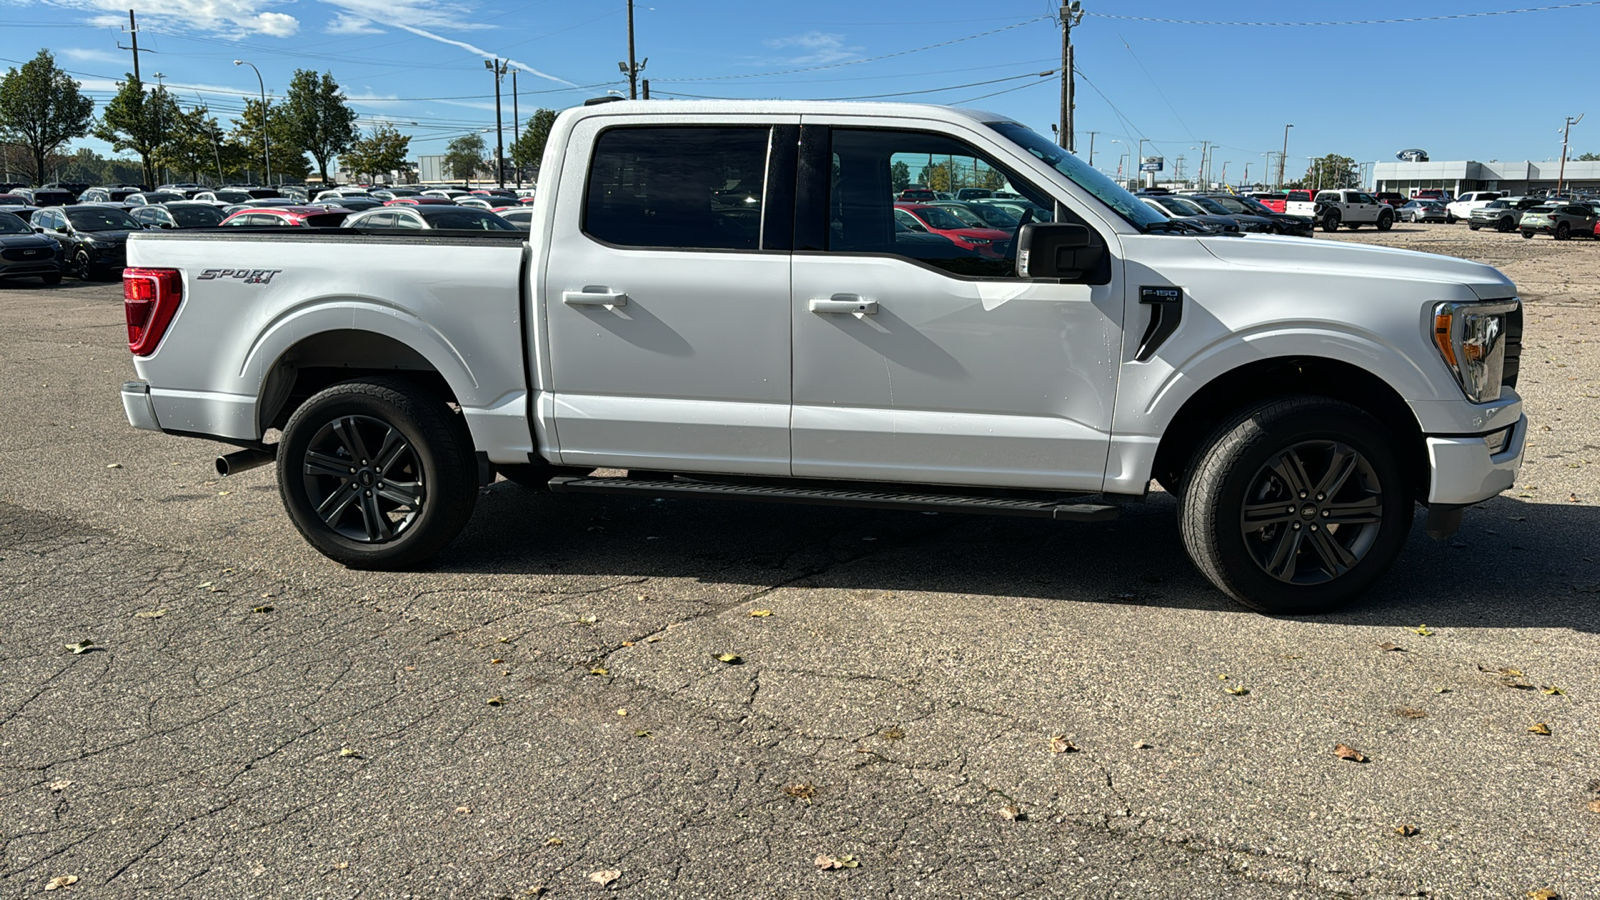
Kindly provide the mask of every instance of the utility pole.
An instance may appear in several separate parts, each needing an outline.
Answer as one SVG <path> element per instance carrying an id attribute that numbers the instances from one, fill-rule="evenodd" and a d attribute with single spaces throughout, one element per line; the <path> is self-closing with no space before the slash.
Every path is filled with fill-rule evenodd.
<path id="1" fill-rule="evenodd" d="M 494 75 L 496 104 L 496 129 L 497 141 L 496 164 L 496 182 L 499 187 L 504 188 L 503 119 L 501 101 L 501 81 L 509 66 L 509 62 L 503 62 L 498 58 L 491 60 L 485 60 L 485 67 L 491 70 Z"/>
<path id="2" fill-rule="evenodd" d="M 130 36 L 132 47 L 123 47 L 118 43 L 118 49 L 130 49 L 133 54 L 133 72 L 135 80 L 142 82 L 140 71 L 139 50 L 137 40 L 138 31 L 135 19 L 135 11 L 131 8 L 128 12 L 129 18 L 129 25 L 127 31 Z"/>
<path id="3" fill-rule="evenodd" d="M 1558 176 L 1557 195 L 1561 194 L 1564 180 L 1564 170 L 1568 152 L 1568 144 L 1570 133 L 1570 128 L 1581 121 L 1585 114 L 1581 114 L 1576 119 L 1566 116 L 1563 132 L 1563 146 Z"/>
<path id="4" fill-rule="evenodd" d="M 630 99 L 639 99 L 638 88 L 638 75 L 647 65 L 648 59 L 635 63 L 634 0 L 627 0 L 628 56 L 628 61 L 619 63 L 619 68 L 628 78 L 630 86 Z"/>
<path id="5" fill-rule="evenodd" d="M 1095 137 L 1098 132 L 1096 131 L 1089 131 L 1090 140 L 1088 162 L 1089 167 L 1093 167 L 1094 151 Z"/>
<path id="6" fill-rule="evenodd" d="M 1080 22 L 1083 15 L 1080 0 L 1063 3 L 1060 9 L 1062 29 L 1062 57 L 1060 103 L 1060 122 L 1059 139 L 1063 148 L 1070 152 L 1075 152 L 1074 123 L 1074 56 L 1070 36 L 1072 27 Z"/>
<path id="7" fill-rule="evenodd" d="M 1279 190 L 1283 188 L 1285 174 L 1284 170 L 1287 156 L 1287 149 L 1288 133 L 1290 128 L 1294 127 L 1293 124 L 1286 124 L 1284 134 L 1283 151 L 1279 158 L 1278 184 Z"/>
<path id="8" fill-rule="evenodd" d="M 519 95 L 517 74 L 519 70 L 513 69 L 511 73 L 513 80 L 513 126 L 514 134 L 513 147 L 520 141 Z M 516 168 L 516 186 L 521 189 L 522 183 L 522 168 L 519 164 Z"/>
<path id="9" fill-rule="evenodd" d="M 650 92 L 649 79 L 644 79 L 641 81 L 642 89 L 642 99 L 646 100 L 650 99 Z"/>
<path id="10" fill-rule="evenodd" d="M 1211 163 L 1210 154 L 1210 141 L 1202 141 L 1202 153 L 1199 174 L 1202 190 L 1210 190 L 1210 180 L 1208 176 L 1209 168 Z"/>

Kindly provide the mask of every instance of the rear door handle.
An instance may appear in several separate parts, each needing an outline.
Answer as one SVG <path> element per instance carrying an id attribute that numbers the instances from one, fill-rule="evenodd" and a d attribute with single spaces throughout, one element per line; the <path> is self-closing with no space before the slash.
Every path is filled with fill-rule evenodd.
<path id="1" fill-rule="evenodd" d="M 878 311 L 878 302 L 874 300 L 867 300 L 855 294 L 836 294 L 829 298 L 814 298 L 809 301 L 809 311 L 818 314 L 853 314 L 876 315 Z"/>
<path id="2" fill-rule="evenodd" d="M 567 291 L 562 294 L 563 302 L 570 306 L 593 306 L 622 307 L 627 305 L 628 298 L 626 292 L 592 291 Z"/>

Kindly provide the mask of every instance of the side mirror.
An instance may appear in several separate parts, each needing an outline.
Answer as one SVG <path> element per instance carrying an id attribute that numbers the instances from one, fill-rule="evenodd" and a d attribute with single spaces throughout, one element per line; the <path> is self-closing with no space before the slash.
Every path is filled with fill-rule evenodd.
<path id="1" fill-rule="evenodd" d="M 1094 242 L 1094 235 L 1087 226 L 1063 223 L 1031 223 L 1020 227 L 1017 239 L 1017 267 L 1019 275 L 1028 278 L 1080 281 L 1096 272 L 1105 259 L 1106 247 Z"/>
<path id="2" fill-rule="evenodd" d="M 54 230 L 58 233 L 64 234 L 68 233 L 68 227 L 64 225 L 56 226 Z"/>

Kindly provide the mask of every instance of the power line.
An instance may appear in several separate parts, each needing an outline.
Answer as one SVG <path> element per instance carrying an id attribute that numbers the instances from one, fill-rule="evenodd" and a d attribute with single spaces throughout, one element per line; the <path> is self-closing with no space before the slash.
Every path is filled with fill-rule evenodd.
<path id="1" fill-rule="evenodd" d="M 1048 83 L 1049 82 L 1039 81 L 973 97 L 958 101 L 954 101 L 952 105 L 959 106 L 979 100 L 1001 95 Z"/>
<path id="2" fill-rule="evenodd" d="M 1085 15 L 1108 19 L 1169 24 L 1238 27 L 1330 27 L 1412 23 L 1511 15 L 1527 13 L 1600 6 L 1600 0 L 1583 0 L 1564 4 L 1480 12 L 1442 14 L 1438 15 L 1364 20 L 1308 22 L 1255 22 L 1191 20 L 1086 12 Z"/>

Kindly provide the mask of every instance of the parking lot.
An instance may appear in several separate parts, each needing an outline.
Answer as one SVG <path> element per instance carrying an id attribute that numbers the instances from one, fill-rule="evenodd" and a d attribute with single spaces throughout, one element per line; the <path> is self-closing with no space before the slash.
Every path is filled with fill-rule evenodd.
<path id="1" fill-rule="evenodd" d="M 1170 499 L 1160 493 L 1110 525 L 672 500 L 604 499 L 537 494 L 502 480 L 485 490 L 468 530 L 428 572 L 348 572 L 310 550 L 283 515 L 270 466 L 220 481 L 210 467 L 219 445 L 129 429 L 116 388 L 131 376 L 118 284 L 0 285 L 0 473 L 0 897 L 35 896 L 57 878 L 89 897 L 577 897 L 610 891 L 639 897 L 1248 897 L 1600 895 L 1600 245 L 1428 224 L 1316 236 L 1468 257 L 1501 267 L 1528 303 L 1521 389 L 1534 427 L 1518 486 L 1469 513 L 1458 537 L 1438 544 L 1416 529 L 1396 570 L 1359 604 L 1331 617 L 1280 620 L 1245 611 L 1206 583 L 1184 557 Z"/>

